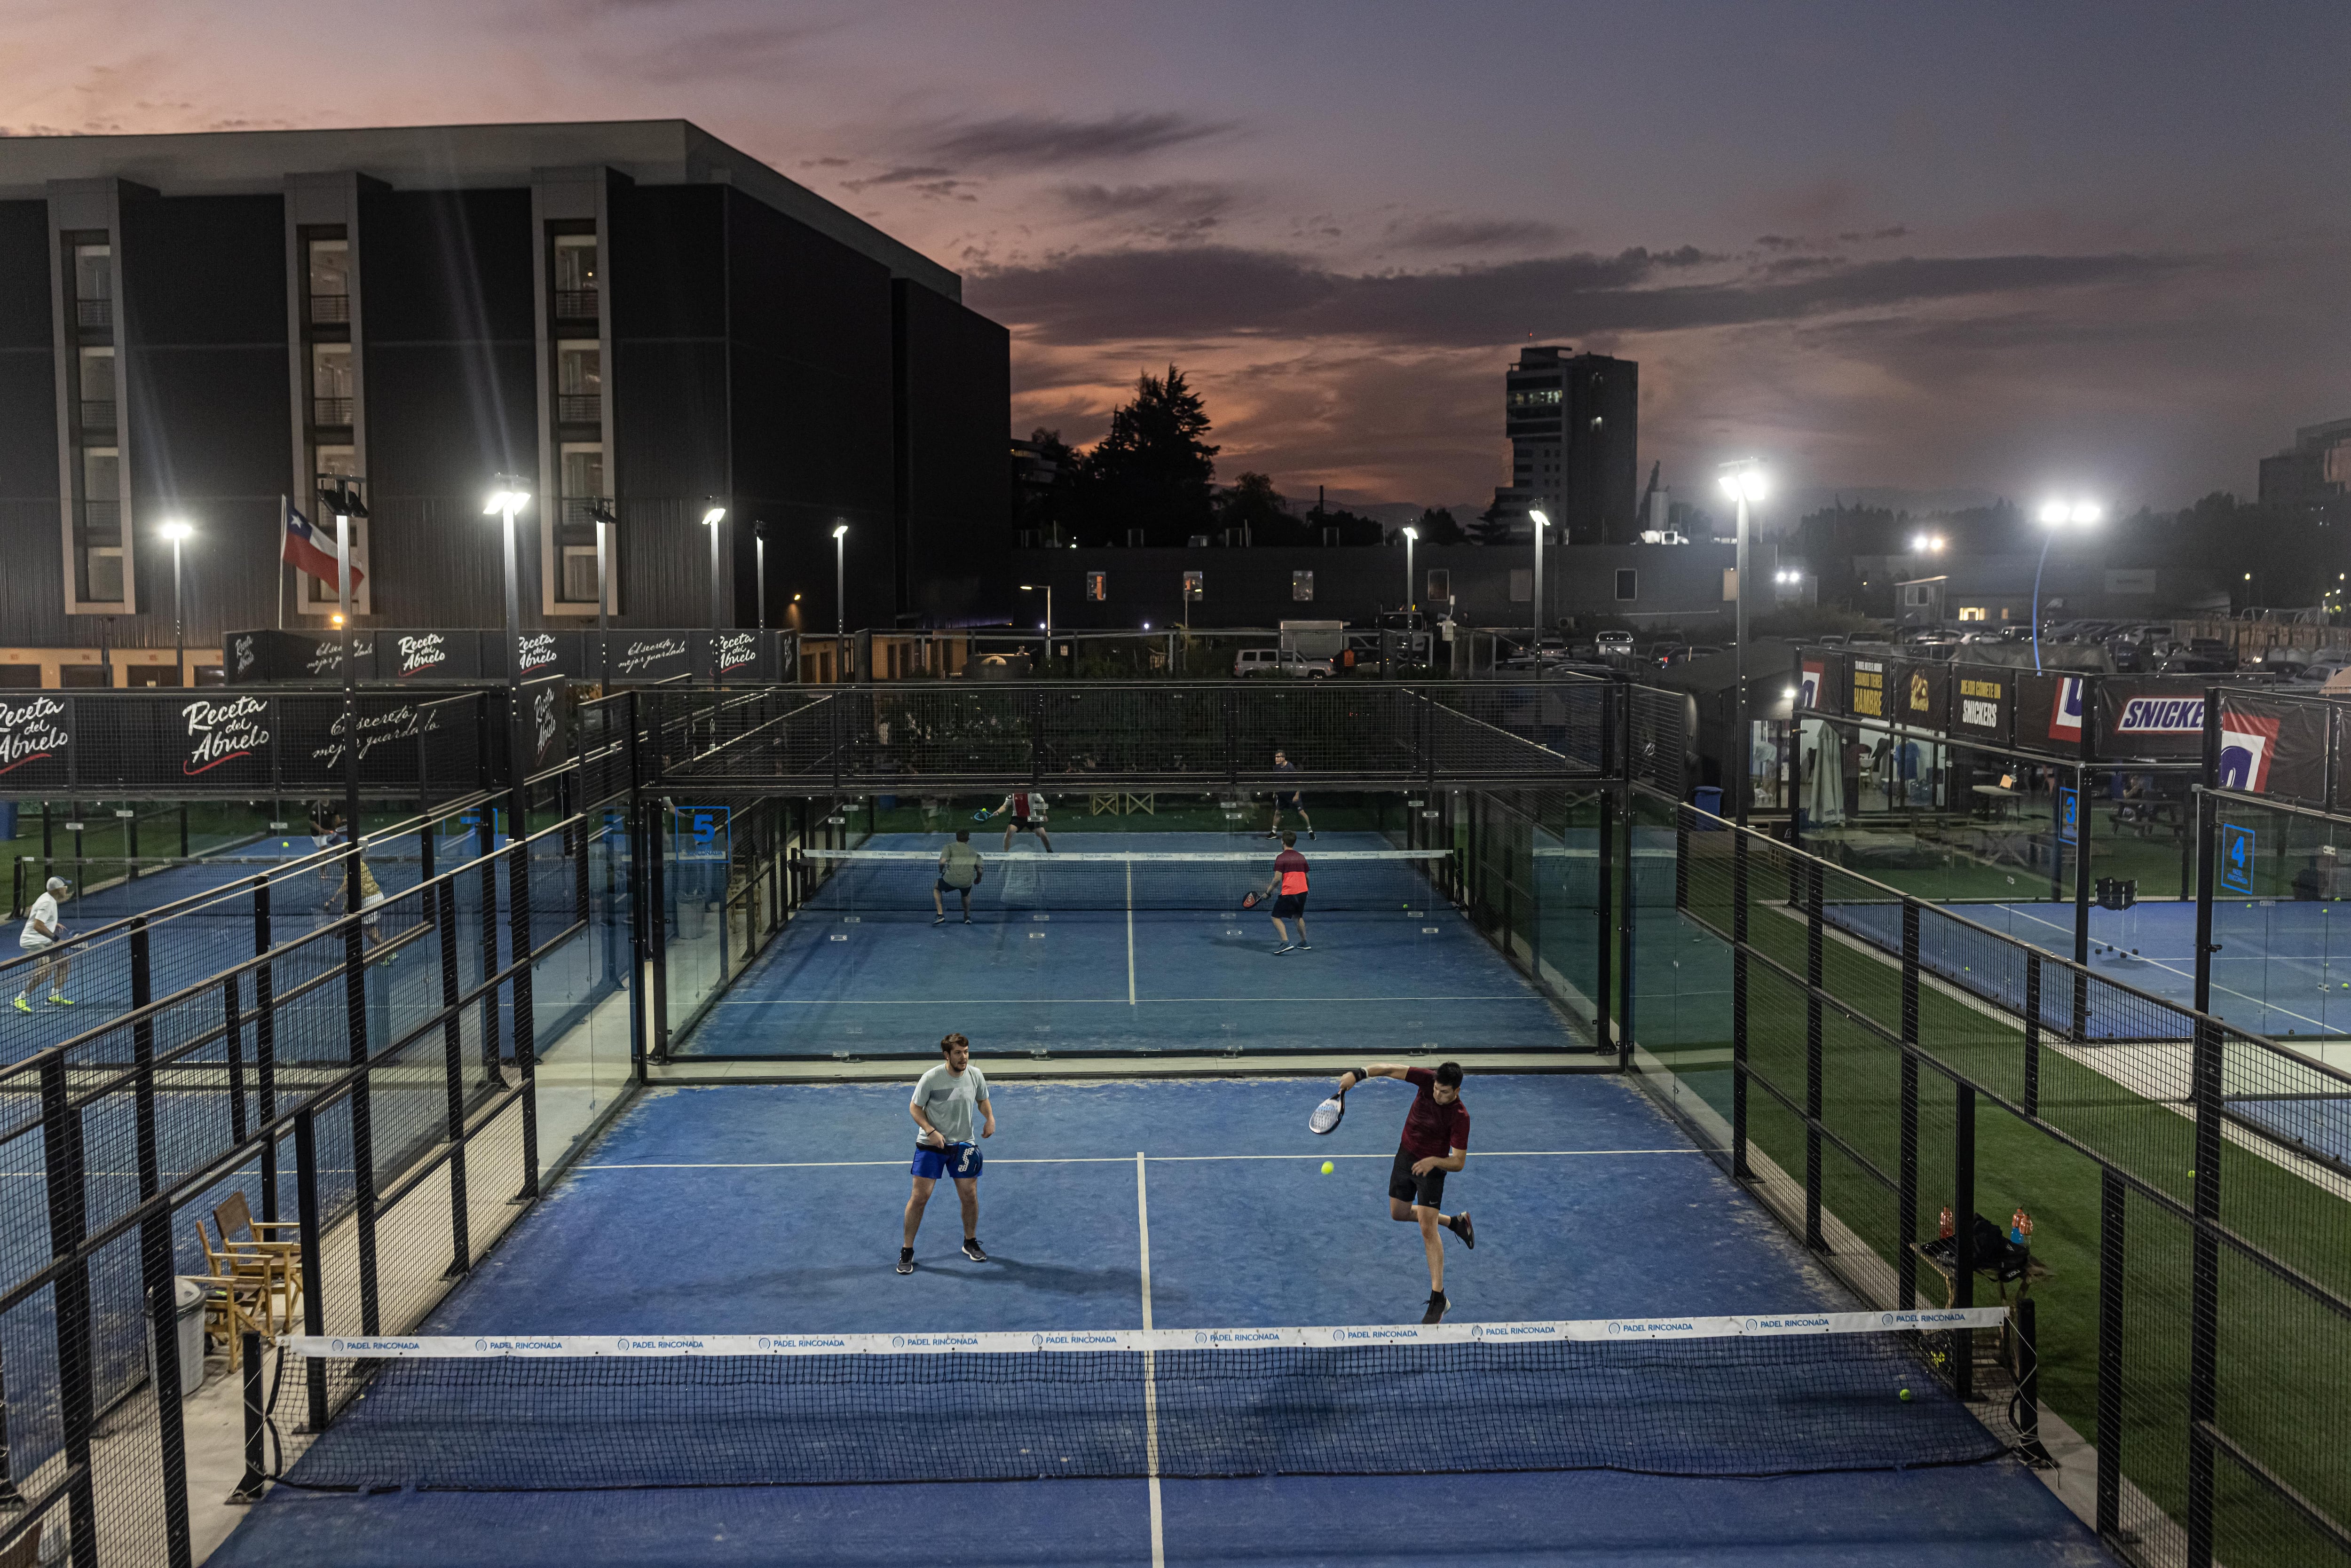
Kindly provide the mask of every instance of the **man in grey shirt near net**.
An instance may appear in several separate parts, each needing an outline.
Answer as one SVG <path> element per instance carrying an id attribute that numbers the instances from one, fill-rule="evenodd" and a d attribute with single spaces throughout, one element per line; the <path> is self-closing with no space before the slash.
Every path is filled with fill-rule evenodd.
<path id="1" fill-rule="evenodd" d="M 944 848 L 938 862 L 938 874 L 934 887 L 935 925 L 946 923 L 942 894 L 952 890 L 960 894 L 963 923 L 969 924 L 971 890 L 983 879 L 984 872 L 981 855 L 970 845 L 968 830 L 958 830 L 954 841 Z"/>
<path id="2" fill-rule="evenodd" d="M 918 1081 L 910 1102 L 910 1113 L 920 1130 L 912 1166 L 913 1190 L 904 1215 L 903 1243 L 895 1271 L 903 1275 L 914 1272 L 914 1242 L 935 1182 L 943 1173 L 953 1178 L 960 1200 L 964 1234 L 962 1254 L 977 1263 L 989 1260 L 976 1234 L 978 1207 L 976 1186 L 983 1161 L 972 1135 L 975 1110 L 982 1119 L 981 1138 L 992 1136 L 997 1128 L 984 1075 L 970 1061 L 970 1041 L 959 1032 L 947 1034 L 940 1043 L 944 1062 L 926 1071 Z"/>

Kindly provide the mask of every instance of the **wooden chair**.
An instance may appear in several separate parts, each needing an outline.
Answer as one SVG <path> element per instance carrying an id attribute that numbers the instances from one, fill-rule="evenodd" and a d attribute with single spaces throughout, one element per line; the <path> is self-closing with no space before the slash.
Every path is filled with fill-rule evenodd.
<path id="1" fill-rule="evenodd" d="M 274 1334 L 275 1302 L 282 1296 L 286 1300 L 287 1323 L 291 1327 L 293 1301 L 299 1287 L 287 1278 L 287 1260 L 275 1253 L 242 1251 L 225 1246 L 216 1249 L 200 1218 L 196 1222 L 200 1246 L 206 1259 L 207 1274 L 190 1277 L 233 1291 L 245 1305 L 245 1315 L 259 1319 L 256 1326 L 265 1334 Z M 208 1297 L 207 1311 L 210 1315 L 215 1304 Z M 232 1365 L 235 1359 L 235 1345 L 231 1344 Z"/>
<path id="2" fill-rule="evenodd" d="M 290 1329 L 301 1289 L 301 1247 L 298 1239 L 286 1239 L 299 1232 L 299 1224 L 253 1220 L 245 1193 L 238 1188 L 214 1208 L 214 1217 L 225 1249 L 236 1254 L 266 1254 L 278 1260 L 286 1289 L 285 1321 Z"/>
<path id="3" fill-rule="evenodd" d="M 204 1311 L 206 1333 L 220 1335 L 232 1371 L 241 1366 L 243 1336 L 248 1331 L 266 1336 L 274 1335 L 273 1303 L 281 1270 L 277 1259 L 254 1260 L 249 1266 L 239 1267 L 214 1251 L 200 1220 L 196 1227 L 213 1273 L 186 1277 L 204 1288 Z M 220 1266 L 225 1260 L 232 1263 L 226 1270 Z"/>

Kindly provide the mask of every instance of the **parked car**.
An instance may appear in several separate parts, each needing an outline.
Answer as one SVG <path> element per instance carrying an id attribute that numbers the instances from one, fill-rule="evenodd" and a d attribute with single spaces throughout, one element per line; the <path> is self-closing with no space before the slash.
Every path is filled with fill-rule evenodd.
<path id="1" fill-rule="evenodd" d="M 1628 631 L 1604 631 L 1598 633 L 1596 640 L 1596 651 L 1602 658 L 1630 658 L 1634 653 L 1634 638 Z"/>
<path id="2" fill-rule="evenodd" d="M 1243 649 L 1237 653 L 1234 670 L 1235 676 L 1281 675 L 1296 678 L 1327 678 L 1335 673 L 1332 661 L 1327 658 L 1310 659 L 1293 651 L 1271 649 Z"/>

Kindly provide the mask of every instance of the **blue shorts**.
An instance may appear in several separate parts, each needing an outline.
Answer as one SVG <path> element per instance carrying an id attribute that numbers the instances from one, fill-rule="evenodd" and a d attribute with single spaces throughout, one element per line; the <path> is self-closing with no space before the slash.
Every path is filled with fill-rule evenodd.
<path id="1" fill-rule="evenodd" d="M 975 1179 L 980 1175 L 983 1160 L 977 1145 L 970 1142 L 949 1144 L 945 1149 L 917 1145 L 910 1169 L 914 1176 L 935 1180 L 946 1177 L 956 1179 Z"/>

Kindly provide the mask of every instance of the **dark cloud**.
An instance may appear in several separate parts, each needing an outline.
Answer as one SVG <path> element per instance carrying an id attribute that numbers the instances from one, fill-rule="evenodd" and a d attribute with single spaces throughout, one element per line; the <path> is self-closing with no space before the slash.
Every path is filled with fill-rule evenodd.
<path id="1" fill-rule="evenodd" d="M 1216 226 L 1236 200 L 1236 193 L 1229 187 L 1210 183 L 1179 182 L 1166 183 L 1125 185 L 1076 184 L 1061 186 L 1053 193 L 1071 214 L 1083 221 L 1116 221 L 1137 232 L 1159 237 L 1180 237 L 1201 234 Z"/>
<path id="2" fill-rule="evenodd" d="M 927 165 L 893 167 L 877 174 L 855 180 L 845 180 L 841 183 L 845 189 L 861 191 L 870 187 L 910 184 L 950 179 L 953 172 L 944 167 Z"/>
<path id="3" fill-rule="evenodd" d="M 1045 342 L 1071 344 L 1259 336 L 1369 338 L 1436 348 L 1490 345 L 1537 336 L 1567 338 L 1621 331 L 1680 329 L 1794 319 L 1907 303 L 2132 281 L 2176 272 L 2189 264 L 2180 259 L 2124 254 L 2076 256 L 2028 255 L 1828 263 L 1798 275 L 1688 284 L 1661 284 L 1660 276 L 1705 259 L 1691 247 L 1663 253 L 1635 247 L 1611 256 L 1584 254 L 1425 272 L 1364 276 L 1337 274 L 1290 254 L 1227 246 L 1080 254 L 1052 263 L 975 274 L 967 284 L 974 307 L 1025 326 Z"/>
<path id="4" fill-rule="evenodd" d="M 1230 122 L 1203 120 L 1173 112 L 1128 111 L 1089 119 L 1046 115 L 1011 115 L 982 120 L 943 122 L 916 134 L 911 141 L 931 158 L 960 166 L 1037 169 L 1124 160 L 1218 135 L 1233 128 Z"/>
<path id="5" fill-rule="evenodd" d="M 1557 225 L 1536 219 L 1430 217 L 1391 225 L 1389 242 L 1400 247 L 1436 250 L 1481 249 L 1552 244 L 1568 237 L 1568 232 Z"/>

